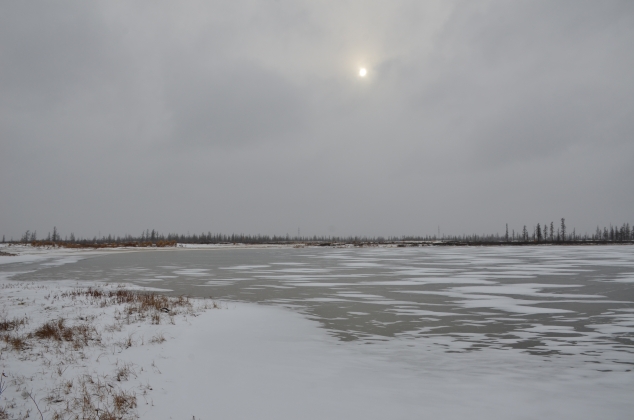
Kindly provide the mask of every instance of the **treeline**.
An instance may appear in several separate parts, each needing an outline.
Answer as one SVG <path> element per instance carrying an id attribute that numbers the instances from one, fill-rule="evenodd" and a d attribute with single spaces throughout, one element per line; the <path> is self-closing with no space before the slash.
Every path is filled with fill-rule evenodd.
<path id="1" fill-rule="evenodd" d="M 558 243 L 565 242 L 629 242 L 634 241 L 634 229 L 631 228 L 629 223 L 623 223 L 620 227 L 611 225 L 602 229 L 598 225 L 594 233 L 590 234 L 577 234 L 576 229 L 573 228 L 571 232 L 566 225 L 565 218 L 561 218 L 560 223 L 555 230 L 555 223 L 553 222 L 543 224 L 537 223 L 530 232 L 525 224 L 521 232 L 516 234 L 514 230 L 510 236 L 507 223 L 504 242 L 533 242 L 537 243 L 544 242 Z"/>
<path id="2" fill-rule="evenodd" d="M 497 234 L 442 235 L 373 237 L 367 236 L 291 236 L 287 234 L 282 236 L 210 233 L 191 234 L 161 233 L 156 230 L 147 230 L 136 236 L 129 235 L 117 236 L 112 235 L 89 238 L 76 237 L 73 233 L 62 238 L 56 227 L 43 238 L 39 238 L 36 231 L 27 230 L 17 242 L 11 238 L 8 242 L 2 236 L 2 243 L 20 243 L 38 246 L 89 247 L 101 248 L 106 247 L 158 247 L 175 246 L 179 243 L 188 244 L 292 244 L 298 243 L 326 245 L 337 244 L 379 244 L 420 242 L 442 244 L 504 244 L 557 243 L 561 244 L 584 243 L 618 243 L 634 241 L 634 230 L 628 222 L 619 226 L 597 227 L 594 233 L 578 234 L 574 228 L 570 231 L 563 217 L 557 225 L 553 222 L 543 224 L 538 223 L 530 228 L 524 225 L 521 231 L 509 230 L 507 223 L 504 235 Z"/>
<path id="3" fill-rule="evenodd" d="M 594 233 L 577 234 L 575 227 L 570 231 L 565 222 L 565 218 L 561 218 L 557 226 L 553 221 L 543 224 L 538 223 L 530 228 L 524 225 L 521 231 L 509 230 L 507 223 L 504 235 L 497 234 L 445 235 L 431 238 L 432 241 L 437 239 L 443 242 L 474 243 L 513 243 L 518 244 L 541 243 L 593 243 L 634 242 L 634 227 L 630 227 L 630 223 L 623 223 L 620 227 L 611 225 L 602 229 L 598 225 Z M 417 241 L 418 237 L 404 237 L 403 240 L 410 241 Z"/>
<path id="4" fill-rule="evenodd" d="M 53 227 L 53 233 L 49 232 L 47 236 L 43 238 L 38 238 L 36 231 L 27 230 L 17 242 L 12 239 L 7 243 L 13 243 L 30 244 L 33 246 L 54 246 L 70 248 L 81 248 L 85 247 L 96 248 L 129 247 L 161 247 L 176 246 L 178 241 L 166 239 L 164 235 L 159 235 L 155 230 L 144 232 L 139 236 L 135 237 L 131 235 L 120 236 L 116 236 L 111 235 L 99 237 L 88 238 L 76 237 L 73 232 L 68 236 L 61 237 L 56 227 Z M 6 243 L 4 234 L 2 238 L 2 243 Z"/>

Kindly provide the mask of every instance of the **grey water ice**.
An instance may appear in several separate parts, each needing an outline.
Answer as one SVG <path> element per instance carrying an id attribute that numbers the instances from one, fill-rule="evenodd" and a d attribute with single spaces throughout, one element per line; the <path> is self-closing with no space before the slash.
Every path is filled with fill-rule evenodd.
<path id="1" fill-rule="evenodd" d="M 532 418 L 537 415 L 555 418 L 626 418 L 634 406 L 630 397 L 634 390 L 634 253 L 632 246 L 524 247 L 312 248 L 173 250 L 122 253 L 21 264 L 4 264 L 0 269 L 14 280 L 29 281 L 63 280 L 125 282 L 167 290 L 172 294 L 214 298 L 226 302 L 237 301 L 284 308 L 298 313 L 326 331 L 339 346 L 364 361 L 365 369 L 387 372 L 382 378 L 392 385 L 372 385 L 384 393 L 388 389 L 400 389 L 398 398 L 421 399 L 420 395 L 405 397 L 411 389 L 428 396 L 424 408 L 444 416 L 457 397 L 466 409 L 477 400 L 482 415 L 507 412 L 498 407 L 507 404 L 509 410 L 520 409 L 512 418 Z M 460 392 L 446 401 L 429 395 L 450 395 Z"/>
<path id="2" fill-rule="evenodd" d="M 38 270 L 14 275 L 16 280 L 86 280 L 123 282 L 168 289 L 174 294 L 284 306 L 308 316 L 341 340 L 371 343 L 393 340 L 415 340 L 423 338 L 440 340 L 447 351 L 481 351 L 486 348 L 517 349 L 539 357 L 564 359 L 568 356 L 583 356 L 583 362 L 599 370 L 629 371 L 634 363 L 634 251 L 630 246 L 611 247 L 429 248 L 346 248 L 177 250 L 127 253 L 42 263 Z"/>

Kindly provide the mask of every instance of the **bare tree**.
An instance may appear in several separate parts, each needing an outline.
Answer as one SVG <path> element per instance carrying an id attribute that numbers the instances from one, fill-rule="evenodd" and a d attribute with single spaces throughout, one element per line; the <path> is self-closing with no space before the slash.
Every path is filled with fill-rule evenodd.
<path id="1" fill-rule="evenodd" d="M 554 222 L 550 222 L 550 242 L 552 242 L 555 238 L 555 224 Z"/>

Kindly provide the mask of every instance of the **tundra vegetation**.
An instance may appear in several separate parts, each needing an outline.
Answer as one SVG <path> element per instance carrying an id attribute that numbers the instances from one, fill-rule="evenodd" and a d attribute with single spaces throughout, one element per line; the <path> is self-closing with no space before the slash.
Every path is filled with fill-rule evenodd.
<path id="1" fill-rule="evenodd" d="M 25 419 L 29 418 L 110 420 L 138 418 L 138 404 L 153 404 L 152 384 L 142 381 L 144 370 L 158 369 L 152 360 L 152 366 L 138 366 L 126 360 L 126 351 L 141 346 L 159 346 L 170 338 L 169 329 L 206 310 L 220 307 L 219 303 L 208 300 L 193 300 L 183 296 L 176 297 L 136 290 L 130 290 L 121 285 L 104 285 L 93 287 L 63 287 L 41 283 L 25 283 L 2 281 L 0 287 L 0 419 Z"/>

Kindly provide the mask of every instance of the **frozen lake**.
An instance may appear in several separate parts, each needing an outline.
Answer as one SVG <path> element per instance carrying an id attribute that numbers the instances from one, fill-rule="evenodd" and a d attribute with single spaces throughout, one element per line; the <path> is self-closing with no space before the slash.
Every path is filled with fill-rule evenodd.
<path id="1" fill-rule="evenodd" d="M 301 314 L 332 337 L 332 342 L 345 350 L 348 360 L 363 360 L 367 369 L 393 372 L 383 376 L 388 389 L 401 389 L 403 399 L 412 389 L 427 390 L 427 409 L 441 416 L 448 414 L 447 404 L 456 404 L 455 398 L 444 400 L 438 396 L 461 390 L 466 412 L 455 411 L 456 417 L 469 413 L 475 400 L 484 419 L 493 412 L 507 416 L 518 405 L 526 412 L 515 412 L 512 418 L 598 418 L 626 418 L 634 407 L 631 396 L 634 391 L 634 250 L 633 246 L 543 247 L 403 248 L 344 248 L 169 250 L 112 254 L 79 259 L 73 257 L 38 262 L 0 265 L 0 270 L 15 280 L 32 281 L 65 280 L 125 282 L 171 290 L 170 293 L 279 306 Z M 409 404 L 422 397 L 414 393 Z"/>
<path id="2" fill-rule="evenodd" d="M 513 348 L 544 357 L 561 357 L 582 353 L 585 363 L 592 363 L 600 370 L 629 370 L 634 360 L 634 247 L 532 247 L 494 248 L 250 249 L 187 250 L 123 253 L 89 258 L 69 264 L 64 261 L 39 263 L 36 271 L 12 276 L 17 280 L 90 280 L 132 283 L 171 290 L 176 294 L 277 305 L 291 308 L 315 320 L 339 339 L 372 342 L 394 339 L 440 338 L 449 351 L 468 351 L 486 348 Z"/>

